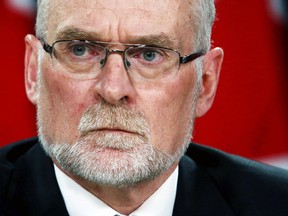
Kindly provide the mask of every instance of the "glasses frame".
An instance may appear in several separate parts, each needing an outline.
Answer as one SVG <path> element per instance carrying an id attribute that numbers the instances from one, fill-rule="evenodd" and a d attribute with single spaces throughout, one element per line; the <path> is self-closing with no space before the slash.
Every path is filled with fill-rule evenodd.
<path id="1" fill-rule="evenodd" d="M 120 53 L 124 54 L 128 50 L 132 48 L 136 48 L 139 47 L 143 48 L 147 47 L 164 49 L 169 50 L 175 52 L 179 55 L 179 63 L 181 64 L 185 64 L 194 60 L 206 54 L 207 53 L 203 50 L 198 51 L 193 53 L 182 56 L 178 50 L 173 49 L 165 47 L 149 45 L 137 44 L 126 44 L 116 43 L 104 42 L 88 40 L 75 39 L 73 40 L 59 40 L 55 41 L 52 45 L 50 45 L 46 42 L 43 40 L 41 40 L 43 45 L 43 49 L 52 56 L 55 44 L 61 42 L 78 42 L 94 44 L 99 45 L 103 45 L 106 51 L 106 53 L 104 65 L 110 53 Z M 128 46 L 127 48 L 123 50 L 119 50 L 109 49 L 108 50 L 107 45 L 117 45 Z M 125 60 L 124 58 L 124 62 L 126 62 Z"/>
<path id="2" fill-rule="evenodd" d="M 121 55 L 122 55 L 124 67 L 125 67 L 126 71 L 129 71 L 130 63 L 126 58 L 126 54 L 129 49 L 136 48 L 156 48 L 163 49 L 174 52 L 179 55 L 179 61 L 178 70 L 180 69 L 180 65 L 188 63 L 206 54 L 206 52 L 202 50 L 197 52 L 192 53 L 187 55 L 181 56 L 180 52 L 177 50 L 165 47 L 149 45 L 141 44 L 127 44 L 106 42 L 87 40 L 80 39 L 64 40 L 59 40 L 55 41 L 52 45 L 50 45 L 46 42 L 43 40 L 39 39 L 42 44 L 44 51 L 45 51 L 50 54 L 50 55 L 53 60 L 53 52 L 55 44 L 62 42 L 76 42 L 93 44 L 98 45 L 103 47 L 105 51 L 105 57 L 102 61 L 101 64 L 101 68 L 104 67 L 108 58 L 111 53 L 117 53 Z M 108 46 L 110 45 L 115 45 L 126 46 L 127 48 L 123 50 L 113 49 L 109 49 Z"/>

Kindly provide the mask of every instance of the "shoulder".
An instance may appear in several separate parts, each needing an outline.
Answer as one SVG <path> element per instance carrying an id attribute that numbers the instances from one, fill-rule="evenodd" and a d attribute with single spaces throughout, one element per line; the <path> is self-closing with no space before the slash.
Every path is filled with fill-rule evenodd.
<path id="1" fill-rule="evenodd" d="M 198 166 L 203 168 L 212 175 L 220 175 L 221 173 L 225 174 L 225 178 L 230 176 L 233 178 L 243 175 L 256 178 L 266 178 L 270 176 L 275 177 L 272 179 L 284 180 L 288 180 L 288 171 L 283 169 L 264 164 L 256 161 L 251 160 L 235 155 L 224 152 L 220 150 L 209 147 L 202 145 L 191 143 L 191 144 L 187 152 L 187 154 Z"/>
<path id="2" fill-rule="evenodd" d="M 191 158 L 192 163 L 195 163 L 198 170 L 205 173 L 214 183 L 224 198 L 232 207 L 237 212 L 260 212 L 265 211 L 265 215 L 283 215 L 284 210 L 288 216 L 287 204 L 288 202 L 288 171 L 286 170 L 271 166 L 230 154 L 224 152 L 216 149 L 192 143 L 187 153 L 189 155 L 190 159 L 185 158 L 182 163 L 188 164 Z"/>
<path id="3" fill-rule="evenodd" d="M 5 215 L 39 215 L 39 211 L 43 215 L 68 215 L 65 206 L 60 190 L 58 186 L 54 171 L 54 167 L 51 158 L 46 155 L 37 138 L 34 138 L 8 145 L 0 150 L 0 214 L 5 211 Z"/>
<path id="4" fill-rule="evenodd" d="M 34 146 L 35 146 L 39 139 L 35 138 L 31 138 L 25 140 L 10 144 L 4 147 L 0 148 L 0 174 L 1 172 L 0 179 L 0 193 L 4 193 L 2 192 L 7 188 L 5 188 L 8 183 L 16 165 L 21 158 Z"/>
<path id="5" fill-rule="evenodd" d="M 38 143 L 38 138 L 34 137 L 36 138 L 32 138 L 24 140 L 10 144 L 4 147 L 0 148 L 0 169 L 6 166 L 13 166 L 13 164 L 35 145 Z"/>

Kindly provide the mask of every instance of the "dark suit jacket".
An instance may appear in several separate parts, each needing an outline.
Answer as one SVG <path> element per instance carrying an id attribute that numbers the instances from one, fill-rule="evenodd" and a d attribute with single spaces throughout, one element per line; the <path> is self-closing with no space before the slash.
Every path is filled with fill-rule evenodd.
<path id="1" fill-rule="evenodd" d="M 189 150 L 191 158 L 184 156 L 179 165 L 179 175 L 176 199 L 174 209 L 173 216 L 228 216 L 232 215 L 243 216 L 288 216 L 288 171 L 283 170 L 264 165 L 232 155 L 227 154 L 217 150 L 195 144 L 192 144 Z M 56 180 L 51 159 L 46 156 L 39 144 L 37 139 L 31 139 L 10 145 L 0 150 L 0 208 L 1 215 L 10 215 L 15 216 L 20 215 L 63 216 L 68 215 L 61 193 Z"/>

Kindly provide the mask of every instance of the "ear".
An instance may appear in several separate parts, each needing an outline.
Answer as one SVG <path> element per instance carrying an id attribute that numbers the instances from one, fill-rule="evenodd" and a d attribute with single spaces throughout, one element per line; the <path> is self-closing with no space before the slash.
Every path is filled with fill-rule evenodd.
<path id="1" fill-rule="evenodd" d="M 39 41 L 35 36 L 31 35 L 27 35 L 25 38 L 25 49 L 26 47 L 25 54 L 25 84 L 26 92 L 28 99 L 34 104 L 38 103 L 37 102 L 38 94 L 37 81 L 38 61 L 38 51 Z"/>
<path id="2" fill-rule="evenodd" d="M 196 117 L 199 117 L 204 115 L 211 107 L 213 103 L 216 92 L 217 87 L 221 68 L 224 55 L 223 50 L 220 48 L 214 48 L 207 53 L 204 58 L 203 66 L 202 81 L 202 85 L 197 102 L 196 113 Z"/>

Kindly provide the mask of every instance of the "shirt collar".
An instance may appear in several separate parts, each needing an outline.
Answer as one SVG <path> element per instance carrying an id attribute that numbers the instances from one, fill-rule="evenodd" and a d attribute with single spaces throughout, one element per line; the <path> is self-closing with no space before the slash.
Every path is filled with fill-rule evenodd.
<path id="1" fill-rule="evenodd" d="M 93 215 L 110 216 L 118 215 L 121 216 L 120 214 L 81 186 L 68 176 L 55 165 L 54 165 L 56 177 L 59 186 L 67 208 L 69 215 L 74 216 L 89 216 Z M 174 204 L 176 196 L 177 185 L 178 175 L 178 166 L 164 183 L 137 209 L 132 213 L 131 212 L 130 216 L 171 216 L 173 211 Z"/>

